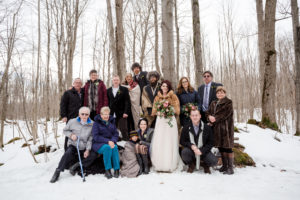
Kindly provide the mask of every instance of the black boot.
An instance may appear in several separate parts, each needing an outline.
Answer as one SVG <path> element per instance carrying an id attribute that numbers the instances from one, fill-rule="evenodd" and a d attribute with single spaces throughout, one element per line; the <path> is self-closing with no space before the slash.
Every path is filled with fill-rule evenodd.
<path id="1" fill-rule="evenodd" d="M 115 170 L 114 173 L 114 177 L 117 178 L 119 177 L 119 170 Z"/>
<path id="2" fill-rule="evenodd" d="M 80 163 L 78 162 L 76 163 L 69 168 L 69 170 L 70 174 L 74 176 L 76 172 L 76 170 L 80 165 Z"/>
<path id="3" fill-rule="evenodd" d="M 53 176 L 52 177 L 50 181 L 50 183 L 55 183 L 58 179 L 60 175 L 60 170 L 58 169 L 56 169 Z"/>
<path id="4" fill-rule="evenodd" d="M 228 169 L 222 174 L 226 174 L 230 175 L 234 174 L 233 167 L 234 158 L 233 153 L 227 153 L 228 165 Z"/>
<path id="5" fill-rule="evenodd" d="M 219 170 L 219 172 L 223 172 L 227 171 L 228 167 L 228 160 L 226 155 L 228 154 L 223 152 L 221 153 L 222 159 L 222 166 Z"/>
<path id="6" fill-rule="evenodd" d="M 148 155 L 147 154 L 143 154 L 141 155 L 142 159 L 144 168 L 143 173 L 145 174 L 149 174 L 150 169 L 149 171 Z"/>
<path id="7" fill-rule="evenodd" d="M 109 169 L 110 170 L 105 170 L 105 177 L 108 179 L 112 178 L 111 170 Z"/>
<path id="8" fill-rule="evenodd" d="M 138 173 L 137 176 L 141 175 L 143 171 L 143 163 L 142 159 L 141 154 L 136 154 L 138 165 L 139 163 L 140 168 Z"/>

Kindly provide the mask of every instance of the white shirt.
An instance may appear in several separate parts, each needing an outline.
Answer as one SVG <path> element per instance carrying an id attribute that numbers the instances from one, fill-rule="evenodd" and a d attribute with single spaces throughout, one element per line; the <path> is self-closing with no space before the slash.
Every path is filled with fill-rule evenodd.
<path id="1" fill-rule="evenodd" d="M 116 88 L 112 87 L 112 91 L 115 98 L 116 97 L 117 93 L 119 89 L 119 87 Z"/>

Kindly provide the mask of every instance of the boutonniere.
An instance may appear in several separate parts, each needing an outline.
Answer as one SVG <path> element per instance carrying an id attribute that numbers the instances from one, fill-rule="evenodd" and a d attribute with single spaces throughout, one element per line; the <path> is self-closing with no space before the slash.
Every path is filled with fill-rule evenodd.
<path id="1" fill-rule="evenodd" d="M 118 95 L 122 94 L 121 93 L 120 88 L 117 92 Z"/>
<path id="2" fill-rule="evenodd" d="M 96 82 L 95 85 L 98 86 L 99 84 L 99 82 Z"/>
<path id="3" fill-rule="evenodd" d="M 142 75 L 141 78 L 142 80 L 144 77 L 144 75 Z"/>
<path id="4" fill-rule="evenodd" d="M 217 87 L 215 86 L 211 86 L 212 89 L 215 89 Z"/>

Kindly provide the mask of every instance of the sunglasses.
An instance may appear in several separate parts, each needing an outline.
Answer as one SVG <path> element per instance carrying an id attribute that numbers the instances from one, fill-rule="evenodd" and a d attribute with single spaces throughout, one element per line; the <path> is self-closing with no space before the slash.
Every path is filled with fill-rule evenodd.
<path id="1" fill-rule="evenodd" d="M 89 114 L 87 113 L 81 113 L 82 116 L 89 116 Z"/>

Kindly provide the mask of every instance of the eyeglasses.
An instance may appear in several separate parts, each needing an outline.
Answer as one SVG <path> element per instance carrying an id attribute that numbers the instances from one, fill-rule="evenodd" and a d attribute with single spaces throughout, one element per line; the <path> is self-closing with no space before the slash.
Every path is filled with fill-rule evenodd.
<path id="1" fill-rule="evenodd" d="M 209 76 L 202 76 L 205 78 L 209 78 L 211 76 L 207 75 Z"/>
<path id="2" fill-rule="evenodd" d="M 82 116 L 89 116 L 89 114 L 87 113 L 81 113 Z"/>
<path id="3" fill-rule="evenodd" d="M 188 83 L 188 81 L 182 81 L 182 83 Z"/>

